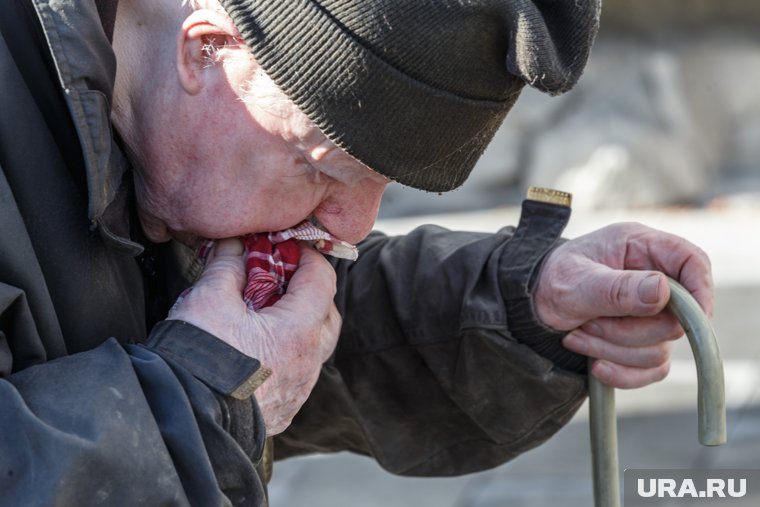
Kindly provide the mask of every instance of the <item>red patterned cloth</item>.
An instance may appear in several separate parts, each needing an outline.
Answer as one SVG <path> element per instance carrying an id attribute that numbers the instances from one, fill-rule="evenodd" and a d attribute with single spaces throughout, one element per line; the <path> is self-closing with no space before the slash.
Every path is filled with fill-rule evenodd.
<path id="1" fill-rule="evenodd" d="M 247 284 L 244 290 L 244 298 L 250 309 L 255 310 L 275 304 L 285 292 L 288 283 L 297 268 L 301 253 L 296 240 L 290 239 L 280 242 L 275 242 L 270 238 L 271 234 L 253 234 L 242 238 L 246 251 L 246 262 Z"/>
<path id="2" fill-rule="evenodd" d="M 241 238 L 245 248 L 247 282 L 243 296 L 249 308 L 254 311 L 275 304 L 286 291 L 288 283 L 297 268 L 300 258 L 300 251 L 297 241 L 309 241 L 319 252 L 336 257 L 355 261 L 358 257 L 358 251 L 356 247 L 333 236 L 309 222 L 305 221 L 292 228 L 272 233 L 263 233 L 247 235 Z M 205 262 L 214 245 L 214 241 L 207 241 L 202 244 L 197 253 L 202 262 Z M 187 290 L 178 300 L 177 305 L 188 292 Z"/>

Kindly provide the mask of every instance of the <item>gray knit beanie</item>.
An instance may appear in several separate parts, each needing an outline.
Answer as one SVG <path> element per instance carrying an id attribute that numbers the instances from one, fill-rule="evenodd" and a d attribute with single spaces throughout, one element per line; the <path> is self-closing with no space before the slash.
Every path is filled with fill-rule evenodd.
<path id="1" fill-rule="evenodd" d="M 280 89 L 335 143 L 377 172 L 406 185 L 430 191 L 448 191 L 462 184 L 526 84 L 553 95 L 570 90 L 583 71 L 598 25 L 600 0 L 220 0 L 259 62 Z"/>

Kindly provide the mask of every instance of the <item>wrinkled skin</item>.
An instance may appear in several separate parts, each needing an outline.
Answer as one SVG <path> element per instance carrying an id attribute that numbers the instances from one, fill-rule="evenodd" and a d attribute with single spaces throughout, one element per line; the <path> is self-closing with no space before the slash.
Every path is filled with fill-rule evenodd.
<path id="1" fill-rule="evenodd" d="M 255 312 L 248 309 L 241 296 L 246 281 L 242 243 L 235 239 L 220 241 L 210 258 L 202 275 L 187 298 L 170 313 L 169 318 L 189 322 L 217 336 L 224 337 L 226 342 L 249 356 L 257 358 L 266 366 L 272 369 L 273 374 L 255 393 L 266 424 L 268 434 L 273 435 L 284 431 L 308 396 L 317 380 L 321 365 L 328 359 L 336 345 L 341 323 L 340 315 L 332 301 L 335 294 L 335 272 L 321 254 L 310 248 L 302 246 L 302 256 L 298 268 L 291 281 L 287 292 L 275 305 Z"/>
<path id="2" fill-rule="evenodd" d="M 355 244 L 370 233 L 387 180 L 330 142 L 294 105 L 282 97 L 275 110 L 257 105 L 257 100 L 242 100 L 241 92 L 258 68 L 229 19 L 220 10 L 198 9 L 186 15 L 176 38 L 176 56 L 163 62 L 159 53 L 122 34 L 151 29 L 157 17 L 130 16 L 129 2 L 120 7 L 114 44 L 120 64 L 115 93 L 114 121 L 129 146 L 137 166 L 135 183 L 140 218 L 146 235 L 156 243 L 173 238 L 192 246 L 202 238 L 223 239 L 250 233 L 283 230 L 313 216 L 336 237 Z M 618 387 L 638 387 L 660 379 L 667 373 L 671 341 L 683 332 L 671 316 L 663 311 L 669 293 L 664 277 L 640 270 L 660 270 L 680 280 L 709 313 L 713 309 L 709 264 L 701 250 L 677 237 L 630 224 L 611 226 L 563 245 L 546 260 L 537 285 L 535 304 L 539 318 L 552 329 L 572 331 L 563 342 L 569 349 L 599 358 L 592 371 L 603 380 Z M 270 436 L 285 430 L 312 390 L 322 365 L 335 348 L 341 320 L 333 303 L 336 287 L 334 271 L 321 255 L 306 248 L 286 295 L 273 306 L 253 313 L 241 299 L 245 277 L 241 243 L 235 239 L 220 240 L 195 288 L 168 316 L 196 325 L 274 370 L 271 378 L 255 392 Z M 208 46 L 222 46 L 223 63 L 209 64 Z M 148 85 L 141 75 L 155 75 Z M 150 3 L 151 7 L 180 4 Z"/>
<path id="3" fill-rule="evenodd" d="M 571 331 L 562 343 L 569 349 L 597 359 L 592 368 L 593 374 L 610 385 L 621 388 L 640 387 L 664 378 L 668 374 L 672 341 L 684 335 L 683 330 L 674 316 L 665 309 L 670 295 L 666 274 L 680 282 L 695 298 L 709 316 L 713 310 L 713 286 L 709 258 L 699 248 L 681 238 L 634 223 L 612 225 L 563 244 L 552 253 L 544 264 L 535 293 L 534 302 L 539 319 L 547 325 L 558 330 Z"/>
<path id="4" fill-rule="evenodd" d="M 115 119 L 137 162 L 135 184 L 139 216 L 146 235 L 155 242 L 175 239 L 193 247 L 203 239 L 235 238 L 245 234 L 287 229 L 311 217 L 336 237 L 355 244 L 366 236 L 372 228 L 387 180 L 332 144 L 265 76 L 256 78 L 259 69 L 227 16 L 217 10 L 201 9 L 190 12 L 178 30 L 176 57 L 160 66 L 169 75 L 155 80 L 143 96 L 130 88 L 130 65 L 122 65 L 115 92 Z M 322 256 L 305 248 L 297 271 L 290 282 L 287 294 L 274 306 L 255 312 L 248 310 L 241 297 L 245 277 L 242 245 L 235 239 L 221 240 L 194 289 L 167 317 L 187 321 L 212 334 L 273 370 L 272 376 L 255 393 L 270 436 L 283 431 L 306 400 L 317 379 L 321 366 L 335 348 L 341 320 L 333 301 L 336 287 L 334 270 Z M 129 57 L 141 52 L 128 46 L 136 40 L 121 35 L 150 26 L 151 20 L 131 12 L 127 3 L 124 11 L 120 8 L 114 45 L 121 62 L 142 62 Z M 220 48 L 211 63 L 210 46 Z M 253 87 L 252 100 L 244 92 Z"/>

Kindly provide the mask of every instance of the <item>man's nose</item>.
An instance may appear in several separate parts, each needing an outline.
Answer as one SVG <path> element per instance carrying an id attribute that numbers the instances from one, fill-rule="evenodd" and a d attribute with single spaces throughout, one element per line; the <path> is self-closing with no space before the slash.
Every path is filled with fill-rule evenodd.
<path id="1" fill-rule="evenodd" d="M 372 229 L 378 213 L 382 195 L 388 183 L 367 179 L 358 184 L 350 186 L 339 184 L 332 188 L 325 199 L 317 208 L 314 213 L 319 222 L 332 234 L 345 241 L 355 244 L 365 238 Z"/>

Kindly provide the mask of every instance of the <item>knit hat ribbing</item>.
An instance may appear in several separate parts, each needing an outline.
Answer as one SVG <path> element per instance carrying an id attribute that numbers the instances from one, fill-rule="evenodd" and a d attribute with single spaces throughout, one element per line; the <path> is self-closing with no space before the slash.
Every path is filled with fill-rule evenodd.
<path id="1" fill-rule="evenodd" d="M 381 174 L 406 185 L 430 191 L 448 191 L 462 184 L 517 98 L 525 82 L 545 92 L 559 94 L 573 87 L 584 67 L 598 26 L 599 0 L 220 0 L 265 71 L 293 102 L 337 145 Z"/>

